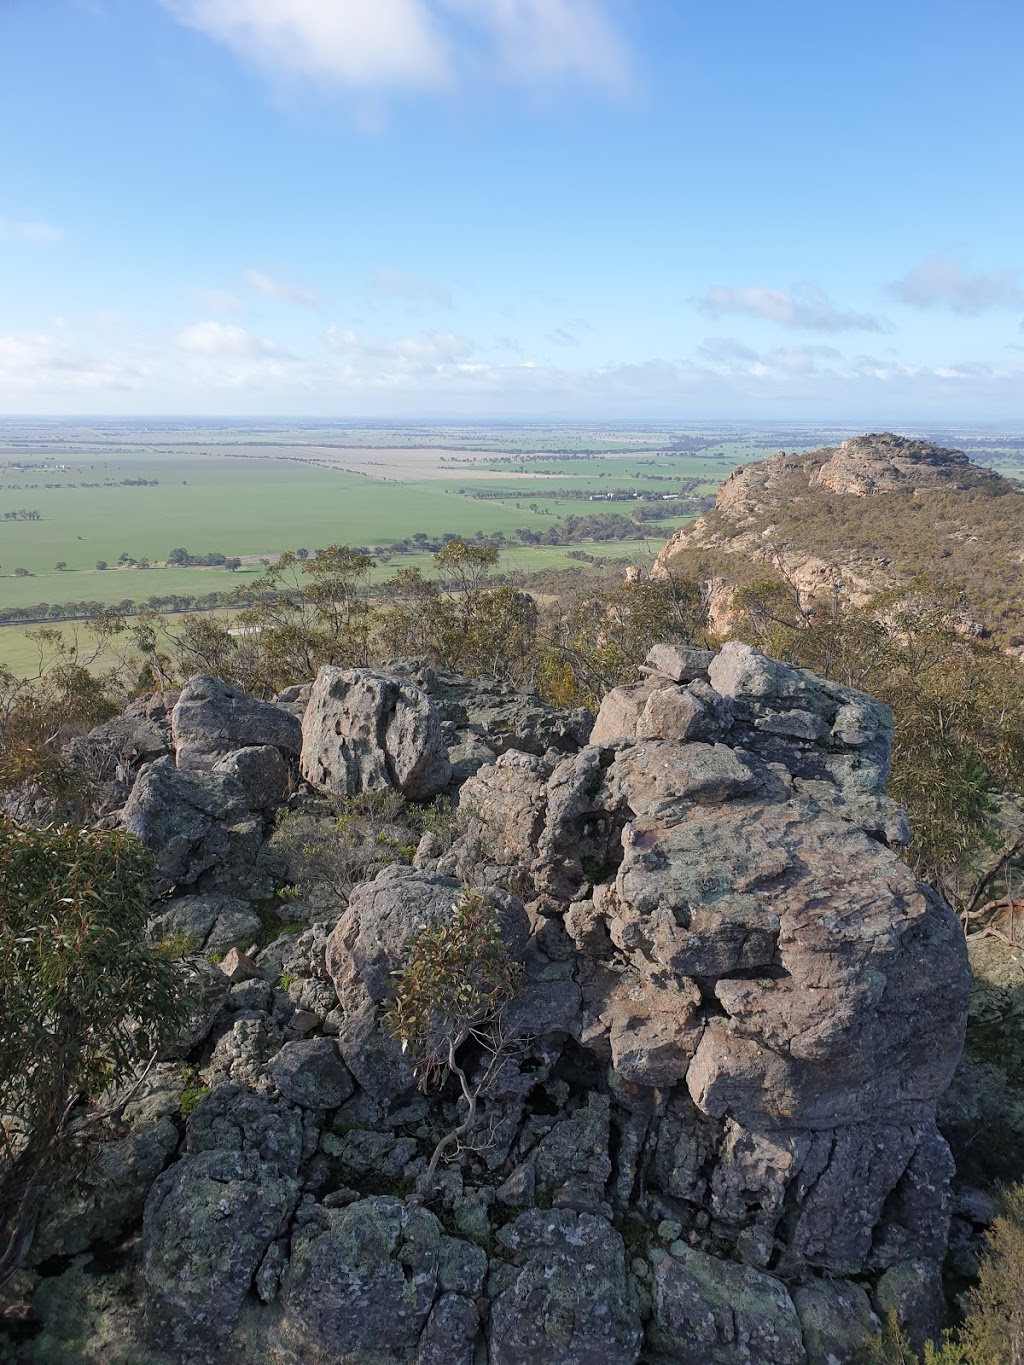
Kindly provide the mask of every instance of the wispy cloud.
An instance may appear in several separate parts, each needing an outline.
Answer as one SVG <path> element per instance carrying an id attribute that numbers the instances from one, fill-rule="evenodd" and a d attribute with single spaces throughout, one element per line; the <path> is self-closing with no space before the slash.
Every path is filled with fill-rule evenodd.
<path id="1" fill-rule="evenodd" d="M 314 310 L 321 308 L 326 303 L 322 293 L 306 285 L 279 281 L 259 271 L 251 269 L 244 273 L 244 281 L 251 289 L 265 297 L 297 306 Z"/>
<path id="2" fill-rule="evenodd" d="M 701 310 L 714 318 L 729 314 L 752 316 L 789 328 L 833 333 L 852 330 L 885 331 L 885 324 L 875 316 L 842 310 L 832 303 L 825 291 L 815 283 L 806 282 L 793 285 L 790 290 L 758 286 L 712 287 L 696 304 Z"/>
<path id="3" fill-rule="evenodd" d="M 605 83 L 623 84 L 628 64 L 625 45 L 609 20 L 603 0 L 162 0 L 164 7 L 182 23 L 208 35 L 274 76 L 311 78 L 349 92 L 364 93 L 384 89 L 436 90 L 451 87 L 481 54 L 486 65 L 518 80 L 529 82 L 575 75 Z"/>
<path id="4" fill-rule="evenodd" d="M 229 290 L 209 288 L 192 290 L 192 296 L 200 305 L 205 310 L 228 315 L 237 315 L 245 311 L 245 306 L 241 298 L 235 293 Z"/>
<path id="5" fill-rule="evenodd" d="M 414 304 L 427 304 L 445 308 L 452 308 L 453 301 L 451 293 L 447 288 L 419 278 L 407 272 L 395 269 L 377 269 L 372 275 L 371 288 L 375 294 L 383 298 L 395 299 Z"/>
<path id="6" fill-rule="evenodd" d="M 1021 288 L 1016 270 L 1009 267 L 989 273 L 969 274 L 962 260 L 932 256 L 890 285 L 890 291 L 900 302 L 919 309 L 945 307 L 960 315 L 975 315 L 989 309 L 1020 306 L 1024 301 L 1024 292 Z"/>
<path id="7" fill-rule="evenodd" d="M 35 243 L 52 243 L 64 236 L 62 230 L 46 222 L 37 220 L 16 220 L 0 217 L 0 240 L 17 240 Z"/>

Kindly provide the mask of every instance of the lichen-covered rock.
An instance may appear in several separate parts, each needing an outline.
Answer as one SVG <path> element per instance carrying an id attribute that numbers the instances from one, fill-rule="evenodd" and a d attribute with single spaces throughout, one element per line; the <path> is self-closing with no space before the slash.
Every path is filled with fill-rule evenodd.
<path id="1" fill-rule="evenodd" d="M 436 709 L 422 690 L 398 677 L 363 669 L 342 670 L 325 664 L 314 683 L 302 723 L 301 773 L 313 787 L 344 796 L 393 787 L 411 800 L 426 801 L 447 787 L 451 771 Z"/>
<path id="2" fill-rule="evenodd" d="M 864 1359 L 866 1343 L 881 1330 L 882 1324 L 872 1309 L 867 1292 L 862 1286 L 848 1281 L 814 1278 L 794 1288 L 792 1296 L 799 1318 L 809 1365 L 857 1365 Z"/>
<path id="3" fill-rule="evenodd" d="M 353 1076 L 377 1100 L 391 1100 L 414 1084 L 411 1068 L 398 1044 L 384 1034 L 380 1024 L 380 1007 L 391 998 L 393 972 L 403 964 L 410 938 L 422 924 L 449 917 L 462 888 L 458 880 L 417 871 L 395 864 L 355 890 L 347 910 L 331 934 L 326 947 L 326 969 L 338 994 L 336 1021 L 339 1050 Z M 492 897 L 499 909 L 503 934 L 513 956 L 522 957 L 529 924 L 521 904 L 509 895 L 494 891 Z"/>
<path id="4" fill-rule="evenodd" d="M 567 1209 L 528 1210 L 498 1233 L 501 1260 L 493 1261 L 487 1287 L 491 1300 L 489 1365 L 600 1365 L 635 1365 L 640 1359 L 642 1338 L 639 1311 L 627 1281 L 623 1240 L 604 1218 Z"/>
<path id="5" fill-rule="evenodd" d="M 146 1203 L 143 1233 L 143 1270 L 149 1296 L 148 1315 L 154 1338 L 172 1345 L 180 1361 L 218 1361 L 221 1341 L 229 1334 L 245 1296 L 270 1244 L 283 1233 L 298 1197 L 298 1181 L 260 1160 L 257 1152 L 216 1149 L 184 1157 L 155 1180 Z"/>
<path id="6" fill-rule="evenodd" d="M 217 678 L 196 675 L 183 688 L 172 713 L 171 722 L 177 765 L 181 769 L 209 771 L 223 758 L 233 751 L 256 746 L 274 746 L 286 754 L 297 755 L 301 746 L 301 726 L 296 717 L 280 707 L 253 699 Z"/>
<path id="7" fill-rule="evenodd" d="M 234 749 L 214 764 L 214 771 L 226 773 L 237 781 L 251 810 L 263 810 L 275 807 L 285 801 L 291 788 L 291 766 L 281 749 L 270 744 Z"/>
<path id="8" fill-rule="evenodd" d="M 213 893 L 199 895 L 188 895 L 175 898 L 147 925 L 147 935 L 152 942 L 180 939 L 188 952 L 225 951 L 233 947 L 245 948 L 258 939 L 263 931 L 260 920 L 249 904 L 236 898 Z"/>
<path id="9" fill-rule="evenodd" d="M 487 1258 L 479 1248 L 446 1236 L 435 1217 L 423 1209 L 410 1209 L 395 1199 L 377 1198 L 356 1202 L 343 1209 L 322 1209 L 293 1236 L 291 1257 L 282 1285 L 283 1318 L 280 1336 L 306 1365 L 333 1365 L 340 1360 L 355 1365 L 411 1365 L 416 1359 L 417 1344 L 436 1301 L 446 1294 L 472 1301 L 480 1294 Z M 465 1332 L 462 1313 L 454 1313 L 461 1336 Z M 452 1359 L 458 1360 L 459 1338 L 455 1338 Z"/>
<path id="10" fill-rule="evenodd" d="M 55 1255 L 75 1256 L 97 1242 L 115 1243 L 142 1214 L 150 1186 L 172 1158 L 180 1139 L 177 1120 L 181 1098 L 186 1086 L 186 1070 L 178 1064 L 157 1064 L 146 1077 L 141 1088 L 127 1106 L 112 1136 L 108 1127 L 90 1150 L 90 1158 L 83 1169 L 69 1168 L 68 1178 L 47 1191 L 40 1211 L 39 1222 L 32 1248 L 32 1260 L 37 1263 Z M 117 1098 L 105 1095 L 105 1103 Z"/>
<path id="11" fill-rule="evenodd" d="M 140 774 L 122 813 L 122 823 L 127 832 L 139 836 L 156 859 L 159 892 L 193 884 L 201 874 L 229 857 L 233 825 L 243 825 L 250 813 L 240 785 L 227 774 L 179 771 L 168 755 L 148 765 Z"/>
<path id="12" fill-rule="evenodd" d="M 276 1087 L 285 1098 L 306 1108 L 329 1110 L 336 1108 L 352 1094 L 354 1087 L 352 1076 L 340 1058 L 336 1044 L 329 1037 L 289 1041 L 269 1062 L 269 1073 Z"/>
<path id="13" fill-rule="evenodd" d="M 796 1309 L 782 1281 L 748 1267 L 711 1256 L 677 1241 L 669 1251 L 653 1254 L 653 1319 L 647 1331 L 648 1341 L 662 1359 L 686 1365 L 809 1365 Z"/>

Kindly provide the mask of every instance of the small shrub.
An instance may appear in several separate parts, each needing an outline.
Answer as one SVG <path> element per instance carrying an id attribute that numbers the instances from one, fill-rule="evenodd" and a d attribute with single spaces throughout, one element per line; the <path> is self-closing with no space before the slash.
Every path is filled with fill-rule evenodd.
<path id="1" fill-rule="evenodd" d="M 210 1087 L 202 1084 L 195 1084 L 186 1088 L 182 1095 L 179 1107 L 179 1112 L 182 1119 L 187 1120 L 203 1098 L 210 1093 Z"/>
<path id="2" fill-rule="evenodd" d="M 166 955 L 145 941 L 144 930 L 150 911 L 153 863 L 141 841 L 124 833 L 51 826 L 37 831 L 0 819 L 0 1113 L 4 1118 L 0 1146 L 0 1281 L 16 1266 L 26 1247 L 23 1229 L 46 1172 L 59 1157 L 70 1117 L 79 1103 L 132 1076 L 187 1017 L 181 975 Z"/>
<path id="3" fill-rule="evenodd" d="M 486 895 L 466 890 L 457 899 L 449 919 L 422 926 L 410 943 L 405 967 L 395 972 L 394 999 L 384 1018 L 385 1028 L 410 1057 L 422 1089 L 451 1075 L 457 1076 L 467 1109 L 463 1121 L 437 1143 L 426 1171 L 417 1183 L 414 1199 L 423 1199 L 432 1189 L 437 1166 L 444 1153 L 470 1135 L 476 1124 L 477 1106 L 511 1044 L 501 1031 L 501 1012 L 520 987 L 523 966 L 512 958 L 503 939 L 497 909 Z M 471 1039 L 492 1057 L 471 1085 L 455 1054 Z"/>

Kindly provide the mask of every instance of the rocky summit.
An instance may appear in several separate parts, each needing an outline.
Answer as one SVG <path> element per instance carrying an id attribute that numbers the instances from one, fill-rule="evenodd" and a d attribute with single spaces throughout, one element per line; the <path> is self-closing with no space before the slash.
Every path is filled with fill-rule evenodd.
<path id="1" fill-rule="evenodd" d="M 698 578 L 706 584 L 714 629 L 728 634 L 736 589 L 771 576 L 807 607 L 839 599 L 856 606 L 867 606 L 878 594 L 933 583 L 947 604 L 956 600 L 966 634 L 989 637 L 1018 653 L 1024 643 L 1024 619 L 1020 606 L 1023 578 L 1019 528 L 1024 524 L 1024 491 L 1019 482 L 974 463 L 962 452 L 890 433 L 874 433 L 847 439 L 841 445 L 801 454 L 783 452 L 735 469 L 719 488 L 714 509 L 672 534 L 655 562 L 655 577 L 672 573 Z"/>
<path id="2" fill-rule="evenodd" d="M 969 989 L 965 940 L 956 917 L 900 860 L 906 818 L 884 792 L 893 728 L 888 710 L 870 697 L 729 643 L 717 653 L 666 645 L 651 650 L 642 682 L 611 691 L 597 716 L 553 710 L 506 687 L 436 673 L 412 660 L 374 671 L 333 669 L 265 704 L 205 677 L 76 741 L 107 774 L 107 821 L 135 832 L 155 854 L 160 881 L 150 934 L 186 943 L 193 1004 L 191 1023 L 152 1067 L 84 1167 L 46 1198 L 24 1282 L 56 1359 L 131 1361 L 135 1365 L 640 1365 L 844 1365 L 891 1312 L 918 1343 L 939 1327 L 953 1162 L 934 1117 L 961 1053 Z M 423 1090 L 382 1020 L 411 938 L 422 925 L 445 919 L 465 888 L 483 893 L 498 912 L 502 944 L 523 970 L 503 1017 L 500 1056 L 466 1042 L 460 1062 L 480 1098 L 476 1125 L 425 1195 L 418 1185 L 438 1138 L 466 1118 L 458 1085 Z M 344 834 L 371 793 L 456 803 L 454 819 L 426 823 L 416 849 L 396 849 L 371 831 L 367 876 L 345 887 L 321 872 L 310 850 Z M 289 815 L 322 832 L 285 856 L 279 838 Z"/>

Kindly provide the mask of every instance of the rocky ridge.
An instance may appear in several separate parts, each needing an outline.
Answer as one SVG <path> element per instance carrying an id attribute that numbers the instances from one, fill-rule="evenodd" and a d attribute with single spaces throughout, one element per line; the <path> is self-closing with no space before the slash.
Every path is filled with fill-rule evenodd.
<path id="1" fill-rule="evenodd" d="M 656 576 L 711 556 L 712 610 L 716 629 L 728 625 L 730 600 L 738 579 L 726 556 L 737 555 L 778 569 L 807 598 L 838 589 L 857 605 L 921 572 L 944 571 L 965 580 L 969 598 L 977 598 L 969 621 L 974 632 L 988 627 L 993 605 L 971 589 L 971 578 L 984 578 L 986 540 L 1001 562 L 995 574 L 1007 577 L 1006 601 L 1013 600 L 1013 584 L 1022 577 L 1018 538 L 1010 529 L 1024 516 L 1024 494 L 1016 483 L 972 462 L 963 452 L 883 432 L 845 440 L 840 446 L 799 455 L 784 452 L 734 470 L 720 487 L 713 511 L 677 531 L 659 553 L 653 571 Z M 878 511 L 869 521 L 852 515 L 854 508 L 839 512 L 828 495 L 870 504 Z M 955 571 L 950 555 L 964 558 L 959 576 Z M 951 508 L 944 494 L 961 495 Z M 837 517 L 842 523 L 842 535 L 833 533 Z"/>
<path id="2" fill-rule="evenodd" d="M 969 984 L 959 922 L 897 857 L 906 821 L 884 792 L 892 733 L 888 710 L 871 698 L 730 643 L 719 652 L 656 646 L 642 683 L 610 692 L 597 716 L 553 710 L 506 687 L 437 674 L 413 660 L 378 671 L 329 669 L 268 705 L 204 677 L 76 742 L 107 775 L 109 819 L 140 835 L 157 859 L 161 886 L 150 934 L 189 940 L 192 1024 L 155 1066 L 80 1178 L 48 1196 L 25 1282 L 45 1332 L 19 1359 L 131 1360 L 136 1365 L 287 1362 L 409 1365 L 821 1365 L 856 1360 L 864 1338 L 891 1309 L 921 1341 L 940 1321 L 953 1163 L 934 1116 L 961 1053 Z M 512 1046 L 487 1080 L 476 1143 L 446 1168 L 425 1206 L 410 1195 L 438 1137 L 461 1118 L 456 1088 L 422 1093 L 380 1018 L 411 933 L 449 910 L 463 887 L 484 890 L 498 908 L 506 949 L 523 963 L 523 985 L 503 1019 Z M 285 871 L 272 836 L 274 811 L 287 805 L 335 819 L 339 800 L 381 789 L 458 802 L 452 833 L 425 832 L 411 866 L 396 860 L 343 895 L 326 886 L 305 905 L 280 894 Z M 462 1065 L 479 1076 L 489 1061 L 469 1044 Z"/>

